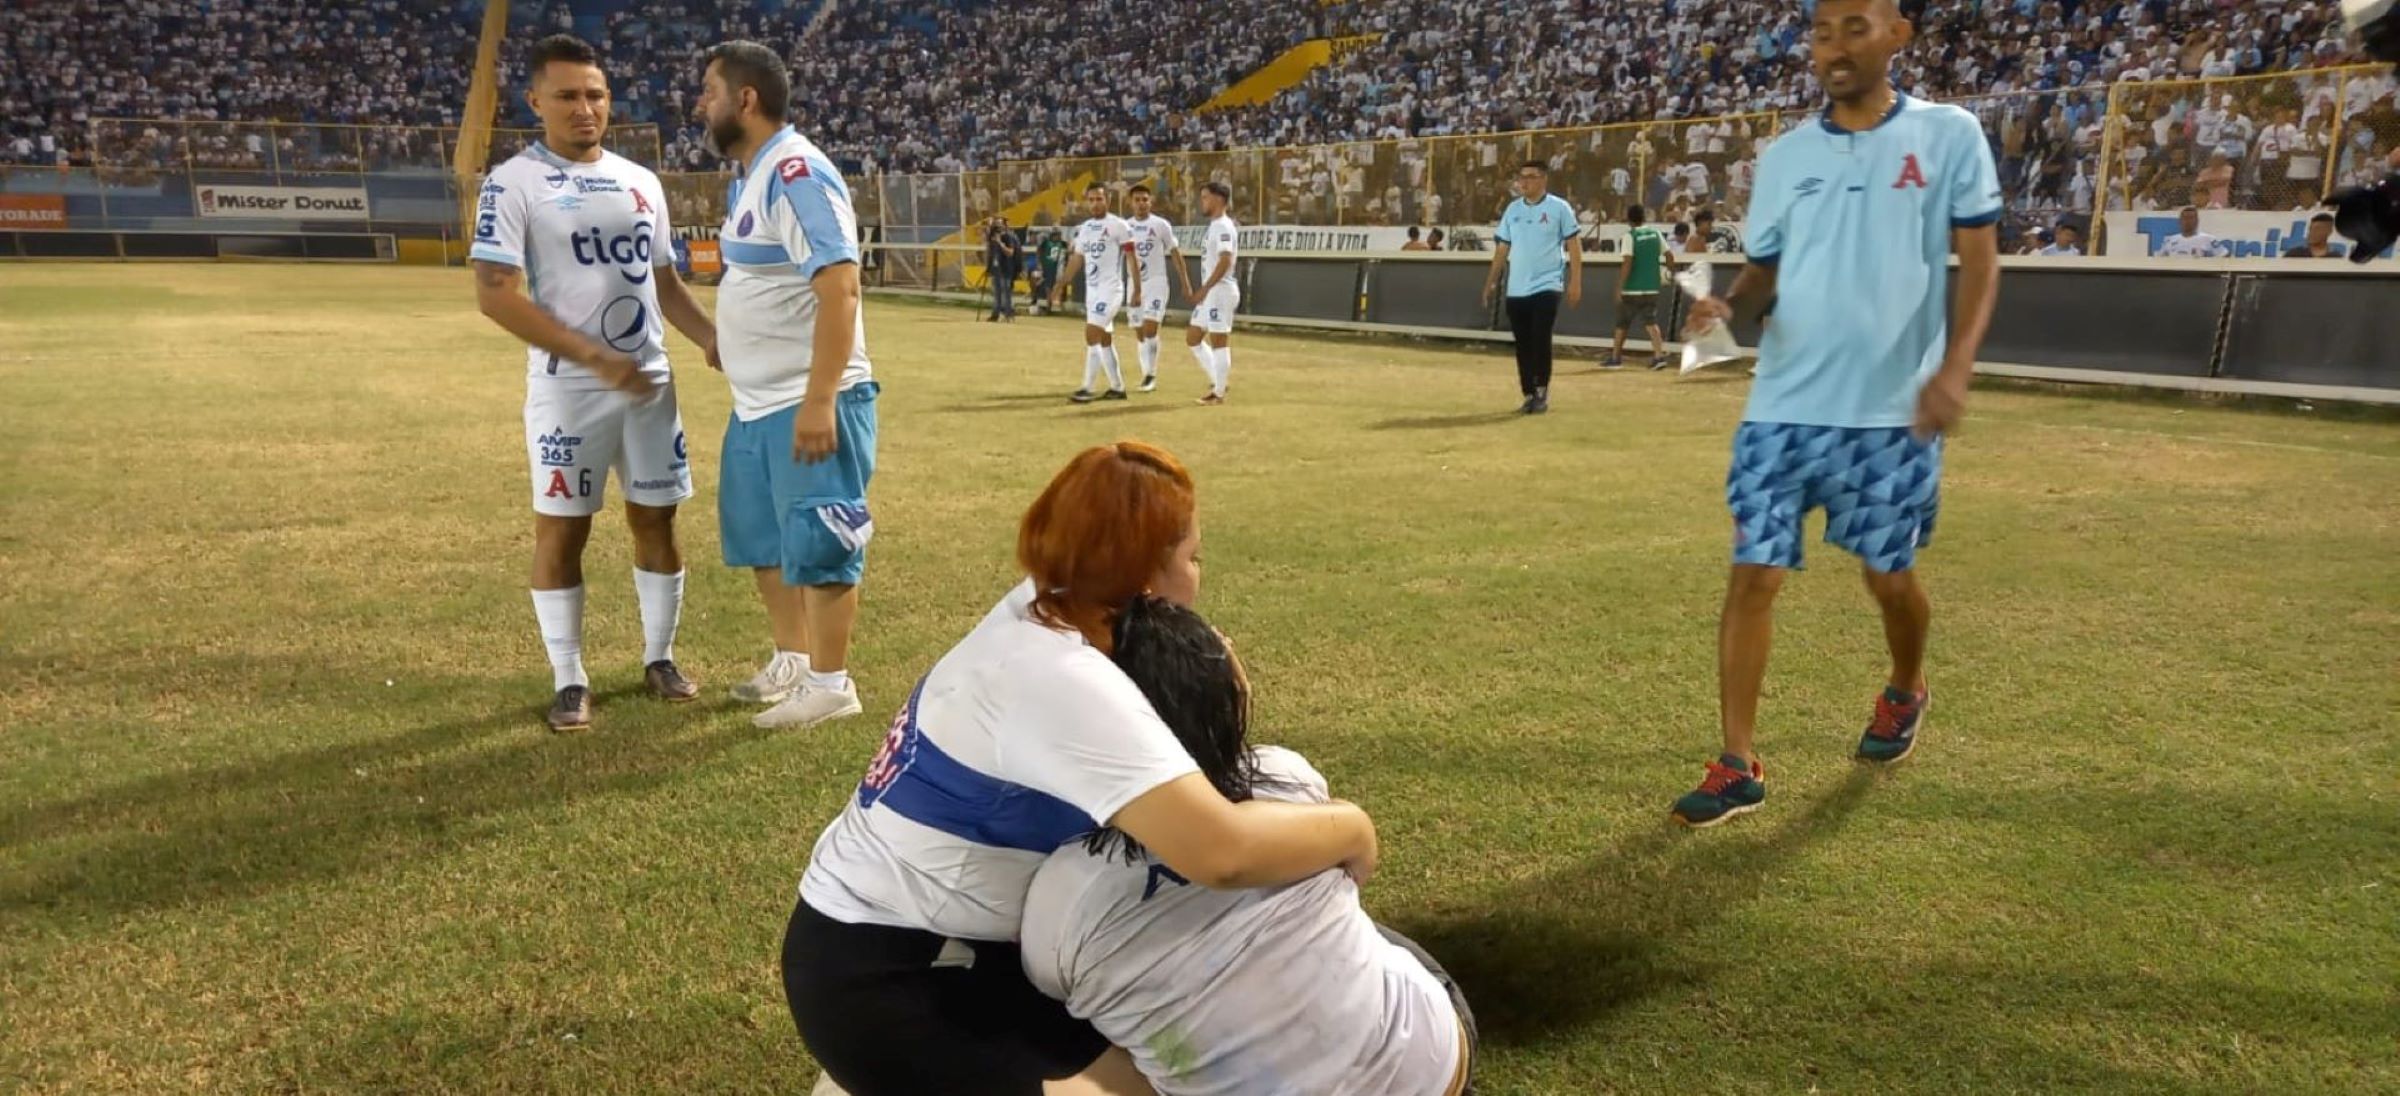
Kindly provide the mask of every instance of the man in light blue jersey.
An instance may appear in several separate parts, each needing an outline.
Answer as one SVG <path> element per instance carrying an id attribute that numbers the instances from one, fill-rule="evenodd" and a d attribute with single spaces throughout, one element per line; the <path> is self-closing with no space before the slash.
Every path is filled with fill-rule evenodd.
<path id="1" fill-rule="evenodd" d="M 1912 751 L 1929 700 L 1922 667 L 1931 607 L 1914 574 L 1915 550 L 1929 541 L 1936 513 L 1943 437 L 1962 417 L 1974 361 L 1996 301 L 2001 194 L 1989 146 L 1974 115 L 1900 94 L 1889 85 L 1888 62 L 1914 33 L 1891 0 L 1819 0 L 1812 21 L 1812 65 L 1831 102 L 1823 117 L 1778 139 L 1762 156 L 1747 220 L 1749 261 L 1727 297 L 1695 302 L 1694 324 L 1772 305 L 1756 382 L 1735 441 L 1726 492 L 1736 528 L 1732 571 L 1721 619 L 1719 661 L 1723 750 L 1698 788 L 1675 802 L 1673 816 L 1689 826 L 1709 826 L 1761 806 L 1766 791 L 1752 740 L 1771 640 L 1773 601 L 1787 571 L 1802 566 L 1802 522 L 1811 509 L 1827 510 L 1826 540 L 1863 560 L 1866 584 L 1881 607 L 1892 670 L 1855 756 L 1871 762 L 1897 762 Z M 1949 295 L 1947 260 L 1955 249 L 1961 264 L 1956 300 Z"/>
<path id="2" fill-rule="evenodd" d="M 732 184 L 719 244 L 727 269 L 717 295 L 721 367 L 733 395 L 718 492 L 722 552 L 727 565 L 751 570 L 774 637 L 774 652 L 756 676 L 733 689 L 736 699 L 769 706 L 752 719 L 760 727 L 808 727 L 858 714 L 862 708 L 847 663 L 868 544 L 875 531 L 867 496 L 876 461 L 878 392 L 864 338 L 857 221 L 846 182 L 820 149 L 785 123 L 792 97 L 788 71 L 778 55 L 761 44 L 736 41 L 709 51 L 697 111 L 719 153 L 746 166 Z"/>
<path id="3" fill-rule="evenodd" d="M 1577 216 L 1569 202 L 1547 191 L 1548 169 L 1543 161 L 1527 161 L 1517 176 L 1519 199 L 1508 203 L 1496 232 L 1497 245 L 1483 292 L 1483 304 L 1488 308 L 1505 272 L 1507 313 L 1513 337 L 1524 404 L 1518 409 L 1523 415 L 1541 414 L 1548 410 L 1547 393 L 1553 365 L 1553 330 L 1562 304 L 1571 309 L 1580 303 L 1582 288 L 1582 250 Z"/>

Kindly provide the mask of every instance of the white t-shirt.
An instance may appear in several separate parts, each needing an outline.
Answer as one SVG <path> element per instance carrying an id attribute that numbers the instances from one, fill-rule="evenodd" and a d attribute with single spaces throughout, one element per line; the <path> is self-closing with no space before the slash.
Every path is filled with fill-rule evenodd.
<path id="1" fill-rule="evenodd" d="M 663 189 L 654 173 L 609 151 L 590 163 L 567 160 L 537 142 L 491 171 L 481 191 L 470 259 L 521 269 L 534 302 L 565 326 L 636 358 L 645 374 L 661 385 L 670 379 L 654 268 L 672 264 L 672 236 Z M 606 389 L 607 384 L 580 366 L 528 346 L 529 378 L 569 389 Z"/>
<path id="2" fill-rule="evenodd" d="M 1228 267 L 1226 275 L 1219 283 L 1220 287 L 1237 286 L 1238 252 L 1238 227 L 1229 215 L 1222 215 L 1210 222 L 1205 232 L 1203 244 L 1203 259 L 1200 276 L 1203 282 L 1216 271 L 1220 257 L 1234 260 L 1233 265 Z"/>
<path id="3" fill-rule="evenodd" d="M 1137 863 L 1092 855 L 1076 843 L 1051 854 L 1034 879 L 1024 912 L 1022 956 L 1029 981 L 1131 1054 L 1161 1096 L 1237 1096 L 1243 1094 L 1330 1096 L 1440 1096 L 1448 1090 L 1462 1052 L 1457 1012 L 1447 993 L 1414 955 L 1384 939 L 1360 904 L 1356 885 L 1338 868 L 1277 889 L 1215 890 L 1189 884 L 1150 856 Z M 1321 803 L 1330 800 L 1325 779 L 1295 752 L 1265 746 L 1256 750 L 1262 799 Z"/>
<path id="4" fill-rule="evenodd" d="M 1087 220 L 1077 229 L 1071 245 L 1083 258 L 1086 301 L 1123 300 L 1125 289 L 1121 253 L 1135 241 L 1132 226 L 1123 218 L 1110 214 L 1100 218 Z"/>
<path id="5" fill-rule="evenodd" d="M 2160 246 L 2159 256 L 2175 258 L 2204 258 L 2221 257 L 2226 254 L 2225 246 L 2218 238 L 2205 232 L 2197 232 L 2190 235 L 2177 234 L 2169 236 Z"/>
<path id="6" fill-rule="evenodd" d="M 858 227 L 848 188 L 833 164 L 814 144 L 787 127 L 763 144 L 742 176 L 734 181 L 718 243 L 725 270 L 718 292 L 717 328 L 720 356 L 738 419 L 751 422 L 801 403 L 812 367 L 818 302 L 812 279 L 827 267 L 860 261 Z M 872 379 L 861 296 L 852 349 L 838 388 L 844 391 Z"/>
<path id="7" fill-rule="evenodd" d="M 1169 282 L 1168 258 L 1181 255 L 1173 224 L 1155 213 L 1145 218 L 1128 221 L 1141 274 L 1141 281 L 1145 299 L 1155 296 L 1163 298 Z"/>
<path id="8" fill-rule="evenodd" d="M 813 908 L 838 921 L 913 928 L 959 939 L 1006 941 L 1017 938 L 1028 885 L 1046 857 L 1061 845 L 1109 820 L 1134 799 L 1198 768 L 1137 688 L 1110 659 L 1073 632 L 1053 629 L 1029 617 L 1034 590 L 1029 580 L 1011 592 L 925 676 L 895 719 L 851 801 L 818 839 L 799 891 Z"/>

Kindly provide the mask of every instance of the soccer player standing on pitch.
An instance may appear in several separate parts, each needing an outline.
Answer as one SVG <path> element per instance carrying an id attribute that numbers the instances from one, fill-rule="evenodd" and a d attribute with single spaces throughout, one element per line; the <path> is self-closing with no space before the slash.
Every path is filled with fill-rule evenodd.
<path id="1" fill-rule="evenodd" d="M 1109 211 L 1109 189 L 1096 182 L 1085 189 L 1087 220 L 1076 229 L 1065 271 L 1050 293 L 1053 310 L 1060 304 L 1066 284 L 1073 280 L 1079 268 L 1084 274 L 1086 356 L 1082 385 L 1070 398 L 1077 403 L 1088 403 L 1096 399 L 1127 399 L 1120 363 L 1113 342 L 1113 327 L 1118 311 L 1124 306 L 1135 242 L 1130 224 Z M 1110 388 L 1097 396 L 1092 389 L 1095 376 L 1104 370 Z"/>
<path id="2" fill-rule="evenodd" d="M 1139 358 L 1143 376 L 1140 391 L 1155 391 L 1160 350 L 1159 330 L 1167 309 L 1170 268 L 1187 299 L 1192 299 L 1192 288 L 1172 223 L 1152 212 L 1153 194 L 1148 186 L 1137 185 L 1128 192 L 1135 259 L 1140 271 L 1135 319 L 1138 325 Z"/>
<path id="3" fill-rule="evenodd" d="M 1520 169 L 1517 180 L 1519 199 L 1508 203 L 1495 236 L 1498 243 L 1483 292 L 1484 305 L 1488 307 L 1505 270 L 1507 315 L 1513 335 L 1521 389 L 1525 398 L 1519 413 L 1540 414 L 1548 411 L 1547 392 L 1553 367 L 1553 331 L 1564 293 L 1564 306 L 1571 309 L 1580 303 L 1582 288 L 1582 249 L 1576 213 L 1564 199 L 1547 192 L 1548 165 L 1530 160 Z"/>
<path id="4" fill-rule="evenodd" d="M 1929 700 L 1923 665 L 1931 607 L 1913 572 L 1915 550 L 1930 540 L 1936 514 L 1943 438 L 1962 418 L 1973 367 L 1996 301 L 2002 196 L 1988 143 L 1973 114 L 1900 94 L 1889 82 L 1888 63 L 1914 33 L 1891 0 L 1819 0 L 1811 24 L 1811 62 L 1831 102 L 1823 117 L 1776 140 L 1763 155 L 1747 220 L 1748 261 L 1728 296 L 1694 302 L 1695 324 L 1774 304 L 1745 418 L 1735 437 L 1726 493 L 1734 521 L 1733 564 L 1720 624 L 1719 663 L 1723 749 L 1698 788 L 1675 802 L 1672 815 L 1689 826 L 1707 826 L 1759 807 L 1766 791 L 1752 739 L 1771 641 L 1773 601 L 1787 571 L 1801 566 L 1803 517 L 1817 506 L 1827 510 L 1826 540 L 1863 560 L 1865 582 L 1881 609 L 1892 669 L 1855 756 L 1890 763 L 1910 754 Z M 1960 261 L 1959 289 L 1952 303 L 1946 263 L 1955 249 Z"/>
<path id="5" fill-rule="evenodd" d="M 722 549 L 728 566 L 751 569 L 773 633 L 775 652 L 755 678 L 734 688 L 736 698 L 772 706 L 753 719 L 761 727 L 812 726 L 862 711 L 847 663 L 867 545 L 874 532 L 866 495 L 875 468 L 878 392 L 866 351 L 856 218 L 846 183 L 820 149 L 786 124 L 791 94 L 788 69 L 771 48 L 737 40 L 709 50 L 696 111 L 718 153 L 747 166 L 732 185 L 719 243 L 727 271 L 719 289 L 723 368 L 732 391 L 733 411 L 724 439 L 719 504 Z"/>
<path id="6" fill-rule="evenodd" d="M 665 194 L 655 174 L 602 148 L 611 106 L 606 78 L 592 47 L 568 35 L 541 39 L 528 55 L 528 103 L 543 122 L 544 138 L 493 170 L 482 188 L 470 252 L 481 313 L 529 345 L 529 380 L 524 415 L 536 518 L 532 600 L 554 673 L 554 698 L 546 720 L 554 732 L 582 731 L 591 726 L 591 694 L 581 655 L 584 591 L 581 561 L 593 516 L 605 507 L 606 478 L 613 468 L 627 499 L 627 520 L 634 542 L 635 582 L 645 636 L 645 680 L 652 693 L 673 703 L 692 700 L 699 689 L 672 661 L 685 580 L 673 524 L 678 504 L 693 494 L 685 442 L 664 342 L 663 318 L 716 358 L 715 328 L 675 273 Z"/>
<path id="7" fill-rule="evenodd" d="M 1229 214 L 1230 188 L 1225 182 L 1212 181 L 1202 186 L 1201 207 L 1208 220 L 1205 232 L 1203 254 L 1204 281 L 1198 288 L 1185 287 L 1193 305 L 1187 330 L 1187 346 L 1210 379 L 1211 391 L 1197 402 L 1207 406 L 1225 403 L 1231 370 L 1230 335 L 1241 297 L 1234 269 L 1238 254 L 1238 226 Z"/>

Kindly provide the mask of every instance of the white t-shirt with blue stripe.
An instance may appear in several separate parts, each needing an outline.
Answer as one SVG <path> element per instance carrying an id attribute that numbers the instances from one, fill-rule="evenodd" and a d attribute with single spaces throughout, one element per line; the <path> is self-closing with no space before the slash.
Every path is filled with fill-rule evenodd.
<path id="1" fill-rule="evenodd" d="M 1016 588 L 926 675 L 893 721 L 881 748 L 847 806 L 819 838 L 799 891 L 812 908 L 838 921 L 912 928 L 960 939 L 1016 941 L 1031 880 L 1050 852 L 1104 822 L 1141 795 L 1198 768 L 1140 691 L 1109 658 L 1077 635 L 1031 619 L 1032 583 Z"/>
<path id="2" fill-rule="evenodd" d="M 1976 116 L 1959 108 L 1901 95 L 1879 126 L 1856 134 L 1836 127 L 1828 116 L 1778 137 L 1762 156 L 1745 224 L 1750 262 L 1777 267 L 1777 300 L 1760 347 L 1760 366 L 1745 416 L 1747 421 L 1847 427 L 1909 426 L 1918 392 L 1946 354 L 1950 304 L 1948 265 L 1954 229 L 1994 224 L 2004 208 L 1990 147 Z"/>
<path id="3" fill-rule="evenodd" d="M 818 303 L 811 279 L 828 266 L 860 260 L 858 229 L 849 191 L 833 163 L 812 143 L 787 126 L 762 145 L 732 187 L 718 245 L 726 269 L 718 291 L 717 329 L 721 362 L 732 392 L 735 414 L 743 421 L 754 421 L 802 402 L 812 364 Z M 862 295 L 854 343 L 839 389 L 846 390 L 873 378 L 866 345 Z"/>

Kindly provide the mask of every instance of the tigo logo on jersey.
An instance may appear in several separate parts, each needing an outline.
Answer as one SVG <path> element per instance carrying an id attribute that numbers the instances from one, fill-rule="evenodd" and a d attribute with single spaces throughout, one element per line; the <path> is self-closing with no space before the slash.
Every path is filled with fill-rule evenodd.
<path id="1" fill-rule="evenodd" d="M 779 163 L 776 170 L 781 181 L 788 183 L 809 175 L 810 171 L 805 158 L 796 156 L 787 158 Z"/>
<path id="2" fill-rule="evenodd" d="M 606 238 L 600 228 L 582 229 L 571 236 L 573 254 L 579 265 L 614 265 L 620 268 L 618 272 L 626 281 L 638 285 L 649 281 L 653 256 L 648 222 L 637 222 L 632 234 Z"/>
<path id="3" fill-rule="evenodd" d="M 1920 190 L 1928 187 L 1928 182 L 1916 154 L 1906 154 L 1904 165 L 1900 177 L 1893 185 L 1892 189 L 1903 189 L 1912 185 Z"/>

